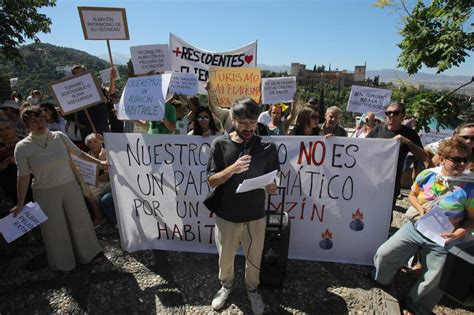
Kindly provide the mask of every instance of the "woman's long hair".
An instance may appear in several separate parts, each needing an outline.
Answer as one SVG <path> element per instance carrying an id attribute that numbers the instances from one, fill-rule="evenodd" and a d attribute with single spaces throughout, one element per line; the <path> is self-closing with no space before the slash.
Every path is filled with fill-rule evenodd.
<path id="1" fill-rule="evenodd" d="M 291 133 L 293 135 L 305 135 L 304 130 L 305 132 L 305 128 L 310 122 L 311 117 L 313 117 L 318 116 L 318 120 L 319 120 L 320 114 L 318 110 L 312 108 L 306 107 L 305 106 L 298 114 L 295 125 Z M 312 135 L 319 135 L 319 127 L 317 127 L 312 129 Z"/>
<path id="2" fill-rule="evenodd" d="M 211 110 L 207 107 L 201 106 L 197 106 L 193 121 L 193 135 L 203 135 L 203 131 L 197 119 L 198 115 L 203 112 L 207 113 L 209 117 L 209 128 L 211 131 L 211 133 L 215 133 L 220 131 L 217 127 L 212 114 Z"/>

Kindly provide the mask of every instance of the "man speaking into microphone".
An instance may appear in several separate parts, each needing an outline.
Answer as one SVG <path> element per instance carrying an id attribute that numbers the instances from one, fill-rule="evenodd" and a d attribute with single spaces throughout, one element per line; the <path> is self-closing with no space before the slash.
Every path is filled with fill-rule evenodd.
<path id="1" fill-rule="evenodd" d="M 268 185 L 264 189 L 257 189 L 242 193 L 236 193 L 236 189 L 243 180 L 263 175 L 279 168 L 277 149 L 272 142 L 263 140 L 255 134 L 260 109 L 259 105 L 249 98 L 243 98 L 234 102 L 230 111 L 233 130 L 228 134 L 217 137 L 212 143 L 210 157 L 207 168 L 209 185 L 215 189 L 215 195 L 218 201 L 214 211 L 216 215 L 215 239 L 219 255 L 219 279 L 222 286 L 212 301 L 212 308 L 217 311 L 223 307 L 232 290 L 234 275 L 234 258 L 240 243 L 246 258 L 245 271 L 245 283 L 252 310 L 256 314 L 264 313 L 265 305 L 257 291 L 259 283 L 260 266 L 265 234 L 265 190 L 269 193 L 274 193 L 277 188 L 275 183 Z"/>

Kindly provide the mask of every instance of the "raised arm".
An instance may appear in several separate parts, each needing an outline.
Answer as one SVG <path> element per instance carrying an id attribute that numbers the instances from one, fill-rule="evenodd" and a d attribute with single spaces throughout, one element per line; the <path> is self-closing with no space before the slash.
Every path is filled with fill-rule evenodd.
<path id="1" fill-rule="evenodd" d="M 288 132 L 289 127 L 293 122 L 296 117 L 296 111 L 298 99 L 297 97 L 297 93 L 295 91 L 295 94 L 294 94 L 290 113 L 284 123 L 284 133 L 287 134 Z"/>

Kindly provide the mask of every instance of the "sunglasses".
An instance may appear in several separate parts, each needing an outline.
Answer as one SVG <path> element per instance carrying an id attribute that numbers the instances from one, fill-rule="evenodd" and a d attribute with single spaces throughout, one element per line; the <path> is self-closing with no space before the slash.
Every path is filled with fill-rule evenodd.
<path id="1" fill-rule="evenodd" d="M 474 136 L 470 136 L 464 135 L 466 136 L 459 136 L 465 140 L 467 140 L 474 141 Z"/>
<path id="2" fill-rule="evenodd" d="M 397 116 L 401 114 L 401 111 L 400 110 L 396 110 L 394 111 L 385 111 L 385 115 L 389 117 L 390 116 Z"/>
<path id="3" fill-rule="evenodd" d="M 196 119 L 198 121 L 205 120 L 203 121 L 208 121 L 209 119 L 209 117 L 207 116 L 197 116 Z"/>
<path id="4" fill-rule="evenodd" d="M 467 164 L 469 162 L 469 158 L 467 157 L 447 157 L 446 159 L 451 161 L 452 162 L 456 164 L 460 164 L 462 163 Z"/>

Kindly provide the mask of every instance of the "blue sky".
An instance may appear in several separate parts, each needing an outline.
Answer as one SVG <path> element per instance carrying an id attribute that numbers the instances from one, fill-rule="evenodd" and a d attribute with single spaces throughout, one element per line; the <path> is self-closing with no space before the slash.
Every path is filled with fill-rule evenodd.
<path id="1" fill-rule="evenodd" d="M 289 65 L 293 62 L 305 63 L 309 69 L 315 64 L 328 66 L 330 62 L 332 68 L 352 70 L 355 65 L 363 65 L 366 60 L 368 70 L 388 68 L 396 68 L 399 51 L 397 44 L 400 40 L 397 30 L 401 27 L 400 13 L 388 8 L 382 9 L 370 5 L 376 0 L 218 0 L 152 0 L 116 1 L 104 0 L 90 1 L 58 0 L 57 6 L 40 10 L 51 18 L 53 23 L 50 34 L 40 34 L 39 38 L 44 42 L 60 46 L 75 48 L 96 55 L 107 54 L 106 41 L 84 40 L 77 9 L 78 6 L 122 7 L 126 9 L 130 35 L 130 41 L 110 41 L 113 53 L 129 54 L 129 46 L 152 44 L 168 44 L 170 31 L 198 48 L 214 51 L 223 51 L 233 49 L 258 39 L 258 62 L 271 65 Z M 474 71 L 474 60 L 471 56 L 462 66 L 445 72 L 450 75 L 472 75 Z M 432 69 L 421 69 L 422 72 L 435 73 Z"/>

